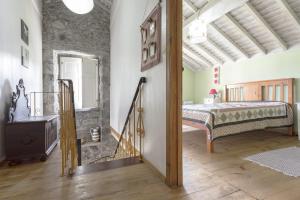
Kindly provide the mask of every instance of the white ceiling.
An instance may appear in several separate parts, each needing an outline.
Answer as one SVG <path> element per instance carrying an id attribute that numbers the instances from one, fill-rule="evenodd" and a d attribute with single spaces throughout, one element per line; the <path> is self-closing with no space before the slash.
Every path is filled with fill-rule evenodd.
<path id="1" fill-rule="evenodd" d="M 246 4 L 233 10 L 220 18 L 209 24 L 208 29 L 208 40 L 200 45 L 192 45 L 185 39 L 183 46 L 184 62 L 195 70 L 207 69 L 216 65 L 221 65 L 230 61 L 237 61 L 243 59 L 249 59 L 260 55 L 264 55 L 279 51 L 283 51 L 300 46 L 300 0 L 249 0 Z M 205 5 L 209 1 L 205 0 L 184 0 L 183 12 L 185 21 Z"/>

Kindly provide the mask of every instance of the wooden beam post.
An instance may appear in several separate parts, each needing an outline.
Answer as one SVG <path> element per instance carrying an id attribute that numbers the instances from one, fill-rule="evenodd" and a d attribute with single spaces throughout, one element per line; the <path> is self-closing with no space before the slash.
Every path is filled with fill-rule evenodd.
<path id="1" fill-rule="evenodd" d="M 167 131 L 166 140 L 166 183 L 171 187 L 177 187 L 182 185 L 182 0 L 167 0 L 167 50 L 166 54 L 167 60 L 167 94 L 166 103 L 167 107 L 166 114 L 166 133 Z"/>

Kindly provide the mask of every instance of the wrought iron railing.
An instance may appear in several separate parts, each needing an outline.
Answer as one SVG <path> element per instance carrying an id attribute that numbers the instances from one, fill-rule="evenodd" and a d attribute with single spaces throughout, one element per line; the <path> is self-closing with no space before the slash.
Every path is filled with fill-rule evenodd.
<path id="1" fill-rule="evenodd" d="M 59 97 L 60 92 L 39 92 L 33 91 L 35 92 L 30 92 L 29 98 L 31 110 L 31 116 L 35 116 L 52 115 L 58 115 L 59 113 L 59 107 L 58 103 Z M 57 102 L 52 105 L 51 109 L 46 109 L 47 111 L 45 112 L 43 108 L 43 103 L 41 102 L 50 102 L 51 101 Z M 45 106 L 47 105 L 44 103 L 44 107 Z"/>
<path id="2" fill-rule="evenodd" d="M 114 151 L 111 155 L 106 156 L 102 156 L 91 161 L 90 163 L 93 163 L 109 161 L 123 159 L 123 158 L 138 157 L 142 160 L 143 158 L 142 152 L 143 150 L 143 140 L 145 133 L 143 118 L 144 109 L 142 105 L 143 103 L 142 95 L 143 87 L 146 82 L 146 77 L 141 77 L 138 84 L 128 113 L 121 134 L 113 133 L 115 138 L 117 138 L 118 142 L 116 147 Z"/>
<path id="3" fill-rule="evenodd" d="M 59 98 L 60 114 L 60 145 L 62 156 L 62 165 L 61 171 L 62 177 L 67 173 L 72 175 L 80 162 L 80 155 L 78 152 L 77 142 L 76 125 L 75 109 L 74 102 L 74 98 L 73 85 L 72 80 L 60 79 L 59 82 L 59 86 L 60 94 Z"/>

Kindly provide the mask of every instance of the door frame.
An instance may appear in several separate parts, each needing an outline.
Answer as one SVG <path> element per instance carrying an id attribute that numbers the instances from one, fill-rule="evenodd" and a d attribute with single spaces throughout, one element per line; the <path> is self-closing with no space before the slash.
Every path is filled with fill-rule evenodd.
<path id="1" fill-rule="evenodd" d="M 97 88 L 98 92 L 97 97 L 97 105 L 96 107 L 92 107 L 92 109 L 99 109 L 100 107 L 100 102 L 101 96 L 100 92 L 101 92 L 100 84 L 101 78 L 100 73 L 101 61 L 100 57 L 89 55 L 81 55 L 81 53 L 69 53 L 66 52 L 62 53 L 57 53 L 57 59 L 58 75 L 58 79 L 61 79 L 61 71 L 60 73 L 61 67 L 61 59 L 64 57 L 77 58 L 81 58 L 83 63 L 83 59 L 92 59 L 97 60 L 98 65 L 97 70 L 97 75 L 98 73 L 97 80 Z M 75 109 L 78 110 L 82 110 L 86 108 L 82 108 L 80 109 Z"/>
<path id="2" fill-rule="evenodd" d="M 171 187 L 177 187 L 182 186 L 183 182 L 182 153 L 182 39 L 183 17 L 182 13 L 183 5 L 183 0 L 167 0 L 167 54 L 166 52 L 167 60 L 167 88 L 166 107 L 167 105 L 166 114 L 166 183 Z"/>

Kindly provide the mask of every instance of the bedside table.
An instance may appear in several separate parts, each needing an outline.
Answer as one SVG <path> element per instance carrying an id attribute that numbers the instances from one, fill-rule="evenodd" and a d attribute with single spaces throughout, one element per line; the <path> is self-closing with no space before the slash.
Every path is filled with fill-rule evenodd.
<path id="1" fill-rule="evenodd" d="M 204 98 L 204 104 L 213 104 L 214 102 L 214 98 Z"/>
<path id="2" fill-rule="evenodd" d="M 204 98 L 204 104 L 209 104 L 220 103 L 220 100 L 217 98 L 215 99 L 211 97 L 212 98 Z"/>

